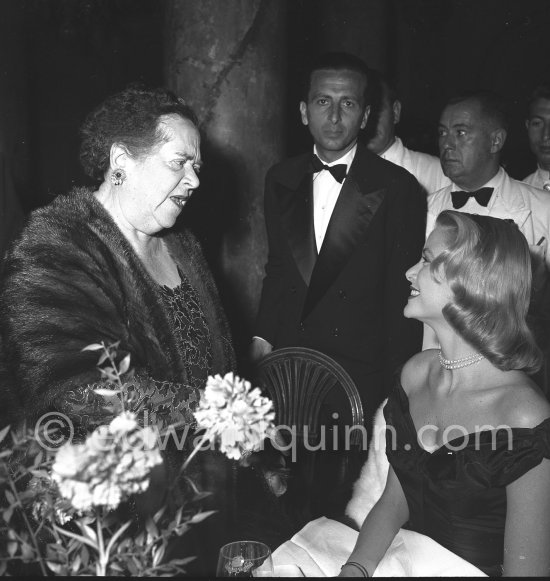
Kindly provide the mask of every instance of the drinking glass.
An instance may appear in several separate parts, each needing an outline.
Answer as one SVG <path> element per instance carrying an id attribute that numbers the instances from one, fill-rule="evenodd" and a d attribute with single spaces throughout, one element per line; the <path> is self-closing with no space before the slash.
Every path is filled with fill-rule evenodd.
<path id="1" fill-rule="evenodd" d="M 216 575 L 219 577 L 273 577 L 273 565 L 270 548 L 263 543 L 255 541 L 235 541 L 227 544 L 220 548 Z"/>

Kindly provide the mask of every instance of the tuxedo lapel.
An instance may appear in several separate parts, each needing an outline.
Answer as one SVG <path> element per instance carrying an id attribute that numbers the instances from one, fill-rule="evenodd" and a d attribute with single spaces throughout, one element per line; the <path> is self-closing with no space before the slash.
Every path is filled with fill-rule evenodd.
<path id="1" fill-rule="evenodd" d="M 317 259 L 317 252 L 314 233 L 313 214 L 313 199 L 311 174 L 305 174 L 297 189 L 293 191 L 287 190 L 280 195 L 281 218 L 284 230 L 295 262 L 306 284 L 309 285 L 312 272 Z"/>
<path id="2" fill-rule="evenodd" d="M 346 264 L 359 243 L 363 240 L 373 218 L 384 198 L 385 189 L 379 189 L 372 191 L 362 191 L 358 180 L 354 178 L 354 174 L 351 170 L 349 175 L 345 180 L 329 223 L 325 237 L 319 255 L 312 273 L 308 291 L 302 314 L 302 320 L 307 317 L 315 305 L 328 290 Z"/>

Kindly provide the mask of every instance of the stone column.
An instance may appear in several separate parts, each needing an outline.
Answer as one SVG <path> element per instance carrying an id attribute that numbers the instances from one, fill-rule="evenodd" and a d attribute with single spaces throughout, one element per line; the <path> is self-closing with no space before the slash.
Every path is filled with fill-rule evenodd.
<path id="1" fill-rule="evenodd" d="M 167 84 L 192 105 L 199 117 L 202 136 L 202 153 L 205 164 L 200 177 L 202 182 L 198 193 L 190 203 L 186 217 L 202 239 L 210 259 L 218 262 L 218 283 L 242 352 L 249 340 L 258 304 L 266 255 L 266 241 L 263 214 L 263 183 L 267 169 L 284 156 L 285 83 L 286 61 L 284 31 L 286 3 L 277 0 L 172 0 L 167 5 L 165 74 Z"/>
<path id="2" fill-rule="evenodd" d="M 352 53 L 363 59 L 370 67 L 380 70 L 385 70 L 387 65 L 387 24 L 388 0 L 319 0 L 318 4 L 321 18 L 320 35 L 320 43 L 323 51 L 343 51 Z"/>
<path id="3" fill-rule="evenodd" d="M 24 37 L 23 33 L 24 27 L 23 19 L 24 9 L 23 3 L 7 2 L 1 5 L 2 13 L 0 19 L 0 259 L 23 219 L 22 206 L 19 199 L 19 193 L 27 183 L 28 162 L 27 117 L 25 110 L 25 76 L 26 66 Z M 14 178 L 19 187 L 17 191 L 14 185 Z"/>

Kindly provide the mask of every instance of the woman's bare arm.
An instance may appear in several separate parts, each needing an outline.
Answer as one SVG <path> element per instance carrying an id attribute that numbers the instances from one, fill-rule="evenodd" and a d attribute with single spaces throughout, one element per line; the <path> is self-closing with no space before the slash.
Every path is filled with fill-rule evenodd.
<path id="1" fill-rule="evenodd" d="M 504 551 L 504 576 L 535 576 L 548 577 L 550 573 L 550 460 L 543 460 L 541 464 L 532 469 L 523 476 L 506 487 L 507 501 L 507 514 L 505 528 Z"/>
<path id="2" fill-rule="evenodd" d="M 387 481 L 383 494 L 367 516 L 363 524 L 354 549 L 347 561 L 358 562 L 366 568 L 371 577 L 401 526 L 409 519 L 408 505 L 399 480 L 390 465 Z M 348 565 L 342 569 L 341 576 L 362 576 L 361 571 L 354 566 Z"/>

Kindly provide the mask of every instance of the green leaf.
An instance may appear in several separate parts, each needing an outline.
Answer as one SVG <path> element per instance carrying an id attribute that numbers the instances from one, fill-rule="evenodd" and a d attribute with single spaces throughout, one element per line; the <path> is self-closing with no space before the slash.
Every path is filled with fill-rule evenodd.
<path id="1" fill-rule="evenodd" d="M 176 528 L 175 532 L 177 536 L 181 536 L 189 530 L 189 526 L 185 523 L 183 523 Z"/>
<path id="2" fill-rule="evenodd" d="M 109 542 L 106 549 L 106 553 L 109 554 L 114 546 L 119 537 L 125 532 L 130 525 L 132 521 L 129 521 L 122 525 L 119 529 L 113 536 Z"/>
<path id="3" fill-rule="evenodd" d="M 87 351 L 96 351 L 100 350 L 104 348 L 104 344 L 94 343 L 85 347 L 81 350 L 82 352 Z"/>
<path id="4" fill-rule="evenodd" d="M 62 547 L 61 547 L 54 543 L 48 543 L 46 547 L 46 558 L 51 561 L 54 561 L 59 559 L 59 554 L 63 551 Z"/>
<path id="5" fill-rule="evenodd" d="M 146 529 L 149 534 L 152 538 L 156 538 L 159 534 L 158 529 L 155 524 L 151 518 L 146 519 Z"/>
<path id="6" fill-rule="evenodd" d="M 88 566 L 90 557 L 89 551 L 86 546 L 82 546 L 80 553 L 82 559 L 82 563 L 84 567 Z"/>
<path id="7" fill-rule="evenodd" d="M 192 502 L 197 503 L 203 500 L 211 495 L 212 493 L 208 491 L 203 491 L 205 492 L 200 492 L 194 495 L 192 499 Z"/>
<path id="8" fill-rule="evenodd" d="M 70 538 L 74 539 L 79 542 L 86 544 L 95 550 L 98 550 L 95 544 L 87 538 L 83 537 L 83 536 L 72 533 L 54 524 L 54 529 L 59 533 Z"/>
<path id="9" fill-rule="evenodd" d="M 166 505 L 163 505 L 157 512 L 153 517 L 154 522 L 156 523 L 160 522 L 159 521 L 162 517 L 166 509 Z"/>
<path id="10" fill-rule="evenodd" d="M 46 564 L 54 574 L 59 575 L 65 576 L 67 574 L 66 567 L 62 564 L 51 561 L 46 561 Z"/>
<path id="11" fill-rule="evenodd" d="M 30 472 L 33 475 L 38 478 L 42 478 L 47 480 L 50 481 L 51 479 L 50 474 L 43 470 L 39 470 L 31 469 Z"/>
<path id="12" fill-rule="evenodd" d="M 139 573 L 139 563 L 138 561 L 136 565 L 136 560 L 133 556 L 132 558 L 127 560 L 126 565 L 131 576 L 137 576 Z"/>
<path id="13" fill-rule="evenodd" d="M 77 523 L 82 532 L 84 536 L 88 538 L 97 546 L 98 542 L 97 535 L 95 531 L 90 527 L 80 521 L 77 522 Z"/>
<path id="14" fill-rule="evenodd" d="M 77 572 L 81 564 L 81 559 L 80 555 L 77 554 L 73 562 L 71 569 L 72 574 L 77 574 Z"/>
<path id="15" fill-rule="evenodd" d="M 6 489 L 5 494 L 6 498 L 8 501 L 10 505 L 17 505 L 18 503 L 11 491 L 7 490 Z"/>
<path id="16" fill-rule="evenodd" d="M 43 459 L 43 453 L 41 450 L 36 456 L 33 462 L 33 468 L 36 468 L 42 463 Z"/>
<path id="17" fill-rule="evenodd" d="M 117 572 L 123 573 L 124 571 L 121 566 L 115 563 L 110 563 L 110 569 L 111 569 Z"/>
<path id="18" fill-rule="evenodd" d="M 109 356 L 108 352 L 103 352 L 105 353 L 102 353 L 98 361 L 97 366 L 101 366 Z"/>
<path id="19" fill-rule="evenodd" d="M 13 541 L 9 541 L 7 545 L 7 549 L 9 556 L 13 558 L 16 552 L 18 547 L 18 543 Z"/>
<path id="20" fill-rule="evenodd" d="M 192 556 L 188 557 L 179 559 L 173 559 L 168 563 L 170 564 L 181 565 L 185 565 L 191 562 L 197 558 L 198 557 Z"/>
<path id="21" fill-rule="evenodd" d="M 13 513 L 14 508 L 15 507 L 11 506 L 3 511 L 2 512 L 3 519 L 8 525 L 9 523 Z"/>
<path id="22" fill-rule="evenodd" d="M 119 374 L 121 375 L 127 372 L 129 368 L 130 364 L 130 354 L 127 354 L 121 361 L 119 365 L 118 370 Z"/>
<path id="23" fill-rule="evenodd" d="M 101 375 L 106 378 L 115 383 L 117 382 L 117 377 L 114 371 L 110 368 L 101 368 L 100 371 Z"/>
<path id="24" fill-rule="evenodd" d="M 0 443 L 4 440 L 10 429 L 10 425 L 7 426 L 1 430 L 0 431 Z"/>
<path id="25" fill-rule="evenodd" d="M 218 511 L 207 511 L 201 512 L 193 516 L 188 522 L 190 524 L 196 524 L 201 522 L 213 514 L 214 514 Z"/>
<path id="26" fill-rule="evenodd" d="M 166 548 L 165 545 L 162 545 L 157 548 L 153 549 L 153 566 L 155 566 L 159 565 L 162 560 L 163 556 L 164 558 Z"/>
<path id="27" fill-rule="evenodd" d="M 34 559 L 34 550 L 30 544 L 26 543 L 22 543 L 21 548 L 22 555 L 23 559 L 23 561 L 30 561 Z"/>

